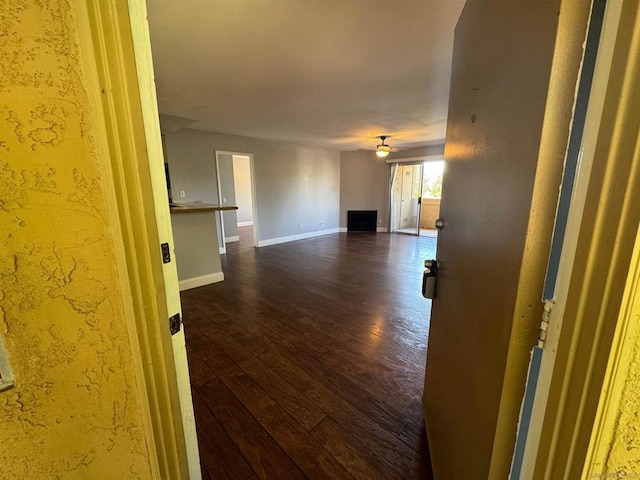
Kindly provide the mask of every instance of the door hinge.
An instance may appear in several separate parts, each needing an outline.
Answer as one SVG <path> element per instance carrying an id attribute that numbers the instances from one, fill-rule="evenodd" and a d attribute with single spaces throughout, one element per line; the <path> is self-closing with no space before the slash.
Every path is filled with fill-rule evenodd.
<path id="1" fill-rule="evenodd" d="M 546 342 L 547 335 L 552 311 L 554 306 L 555 306 L 555 302 L 551 300 L 544 300 L 544 308 L 539 333 L 539 337 L 537 345 L 540 348 L 544 349 Z"/>
<path id="2" fill-rule="evenodd" d="M 170 330 L 171 335 L 174 335 L 180 331 L 181 327 L 181 318 L 179 313 L 169 318 L 169 322 Z"/>
<path id="3" fill-rule="evenodd" d="M 164 264 L 169 263 L 171 262 L 171 258 L 169 244 L 167 243 L 162 243 L 161 245 L 162 259 Z"/>

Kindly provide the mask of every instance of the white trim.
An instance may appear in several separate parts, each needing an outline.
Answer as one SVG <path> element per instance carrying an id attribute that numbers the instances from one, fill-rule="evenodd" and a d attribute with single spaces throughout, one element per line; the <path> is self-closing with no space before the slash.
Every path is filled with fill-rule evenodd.
<path id="1" fill-rule="evenodd" d="M 233 156 L 235 155 L 237 156 L 250 157 L 252 154 L 241 152 L 232 151 L 216 150 L 217 153 L 227 155 Z"/>
<path id="2" fill-rule="evenodd" d="M 289 236 L 270 239 L 258 242 L 258 247 L 262 247 L 267 246 L 284 243 L 311 238 L 321 236 L 338 233 L 340 232 L 340 228 L 332 228 L 334 229 L 329 229 Z"/>
<path id="3" fill-rule="evenodd" d="M 220 255 L 225 254 L 226 254 L 226 247 L 219 247 L 219 253 Z"/>
<path id="4" fill-rule="evenodd" d="M 251 226 L 252 226 L 254 222 L 252 221 L 248 221 L 244 222 L 238 222 L 237 225 L 238 227 Z"/>
<path id="5" fill-rule="evenodd" d="M 215 283 L 220 282 L 224 280 L 224 272 L 216 272 L 209 274 L 205 275 L 191 278 L 179 281 L 179 287 L 180 291 L 188 290 L 194 288 Z"/>
<path id="6" fill-rule="evenodd" d="M 439 155 L 428 155 L 402 158 L 398 158 L 386 160 L 386 164 L 403 163 L 417 163 L 426 162 L 445 161 L 444 153 Z"/>
<path id="7" fill-rule="evenodd" d="M 239 242 L 240 238 L 237 234 L 236 236 L 225 237 L 225 243 Z"/>

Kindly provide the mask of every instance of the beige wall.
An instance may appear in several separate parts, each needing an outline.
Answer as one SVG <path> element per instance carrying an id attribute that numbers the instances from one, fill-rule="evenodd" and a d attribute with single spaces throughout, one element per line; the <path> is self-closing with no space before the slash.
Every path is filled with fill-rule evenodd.
<path id="1" fill-rule="evenodd" d="M 427 229 L 435 229 L 435 221 L 439 218 L 440 208 L 440 199 L 431 199 L 423 198 L 421 202 L 421 209 L 420 228 Z"/>
<path id="2" fill-rule="evenodd" d="M 366 151 L 345 151 L 340 154 L 340 227 L 347 228 L 347 210 L 378 210 L 378 227 L 387 228 L 389 224 L 389 200 L 390 167 L 386 160 L 390 159 L 399 160 L 410 158 L 425 157 L 443 154 L 444 144 L 430 146 L 405 150 L 390 154 L 387 159 L 377 158 L 374 152 Z"/>
<path id="3" fill-rule="evenodd" d="M 223 279 L 216 227 L 216 212 L 171 213 L 171 218 L 178 278 L 180 282 L 205 277 L 209 278 L 206 282 L 202 278 L 203 284 L 212 283 Z"/>
<path id="4" fill-rule="evenodd" d="M 341 152 L 340 173 L 340 227 L 347 228 L 347 210 L 377 210 L 378 227 L 387 228 L 389 219 L 389 181 L 390 169 L 384 160 L 377 158 L 373 152 Z"/>
<path id="5" fill-rule="evenodd" d="M 340 181 L 340 158 L 338 152 L 323 148 L 187 129 L 183 129 L 173 133 L 168 133 L 165 138 L 173 194 L 182 189 L 186 191 L 186 197 L 180 201 L 194 201 L 199 200 L 217 204 L 217 192 L 214 156 L 214 150 L 254 154 L 255 203 L 258 220 L 258 235 L 261 242 L 293 236 L 338 229 L 338 220 Z"/>
<path id="6" fill-rule="evenodd" d="M 88 27 L 82 21 L 85 2 L 27 2 L 20 9 L 10 1 L 0 5 L 3 68 L 0 73 L 0 139 L 0 224 L 3 234 L 0 240 L 0 329 L 15 375 L 15 389 L 0 392 L 0 414 L 3 418 L 0 448 L 1 477 L 19 479 L 54 478 L 150 478 L 154 467 L 143 392 L 136 373 L 136 344 L 130 322 L 130 302 L 120 250 L 122 246 L 117 227 L 108 155 L 100 155 L 94 137 L 94 116 L 85 92 L 89 90 L 85 67 L 94 63 L 78 45 L 83 40 L 86 48 Z"/>

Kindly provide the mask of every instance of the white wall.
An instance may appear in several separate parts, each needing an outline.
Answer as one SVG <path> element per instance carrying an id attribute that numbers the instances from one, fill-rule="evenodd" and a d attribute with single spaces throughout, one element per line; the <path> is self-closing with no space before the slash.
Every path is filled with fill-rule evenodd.
<path id="1" fill-rule="evenodd" d="M 200 200 L 217 204 L 217 192 L 214 154 L 215 150 L 249 153 L 254 155 L 256 202 L 258 222 L 258 234 L 260 241 L 275 240 L 293 236 L 317 234 L 324 231 L 334 231 L 338 229 L 340 204 L 340 153 L 329 149 L 186 129 L 166 135 L 165 140 L 173 193 L 185 189 L 186 197 L 177 201 L 191 201 Z"/>
<path id="2" fill-rule="evenodd" d="M 250 163 L 250 158 L 246 156 L 233 155 L 233 165 L 236 205 L 238 206 L 237 215 L 237 220 L 238 224 L 248 224 L 253 221 L 251 180 Z"/>

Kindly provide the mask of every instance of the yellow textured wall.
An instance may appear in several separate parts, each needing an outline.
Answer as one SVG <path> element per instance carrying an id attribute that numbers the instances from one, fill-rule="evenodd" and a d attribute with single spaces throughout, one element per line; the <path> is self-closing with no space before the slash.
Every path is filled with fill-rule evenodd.
<path id="1" fill-rule="evenodd" d="M 600 402 L 596 425 L 591 438 L 590 453 L 582 476 L 588 478 L 640 478 L 640 295 L 640 232 L 639 232 L 632 261 L 614 341 Z"/>
<path id="2" fill-rule="evenodd" d="M 102 173 L 109 160 L 97 156 L 83 66 L 91 65 L 92 59 L 81 58 L 76 18 L 83 3 L 64 0 L 3 0 L 0 6 L 0 332 L 12 363 L 16 387 L 0 394 L 0 477 L 21 479 L 68 478 L 149 478 L 153 474 L 141 389 L 136 379 L 129 332 L 125 323 L 126 297 L 116 270 L 117 237 L 110 226 L 108 205 L 109 183 Z"/>
<path id="3" fill-rule="evenodd" d="M 635 335 L 632 360 L 626 372 L 620 372 L 619 377 L 616 381 L 623 383 L 622 394 L 614 420 L 609 426 L 613 431 L 612 439 L 603 469 L 603 472 L 620 474 L 620 478 L 640 478 L 640 328 Z M 634 322 L 640 322 L 640 310 L 635 315 Z"/>

